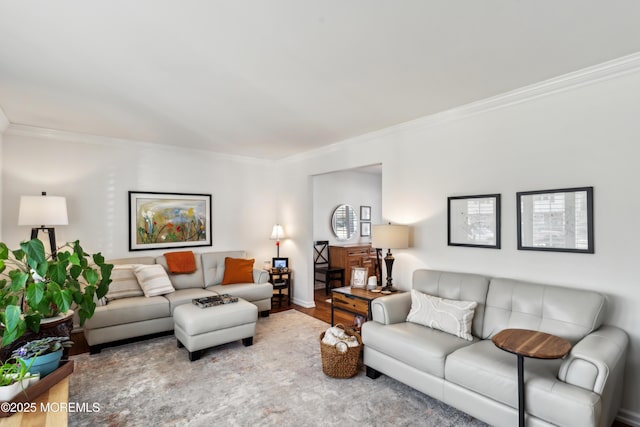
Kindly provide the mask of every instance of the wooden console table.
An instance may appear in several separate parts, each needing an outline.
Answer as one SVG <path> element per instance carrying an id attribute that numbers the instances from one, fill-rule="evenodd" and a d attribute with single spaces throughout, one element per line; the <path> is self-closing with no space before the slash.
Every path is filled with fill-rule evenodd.
<path id="1" fill-rule="evenodd" d="M 331 316 L 331 325 L 334 326 L 334 310 L 339 310 L 356 315 L 357 314 L 364 316 L 367 320 L 371 320 L 371 302 L 377 298 L 389 295 L 379 292 L 375 293 L 365 289 L 346 287 L 342 287 L 332 289 Z"/>
<path id="2" fill-rule="evenodd" d="M 523 357 L 528 357 L 542 359 L 556 359 L 564 357 L 571 350 L 571 345 L 568 341 L 556 336 L 542 332 L 523 329 L 504 329 L 492 338 L 493 343 L 499 348 L 506 351 L 517 355 L 518 391 L 519 427 L 525 427 L 525 401 Z"/>

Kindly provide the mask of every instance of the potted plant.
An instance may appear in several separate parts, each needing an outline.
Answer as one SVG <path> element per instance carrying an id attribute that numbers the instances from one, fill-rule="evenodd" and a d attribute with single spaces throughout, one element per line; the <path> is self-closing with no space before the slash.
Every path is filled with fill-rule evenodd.
<path id="1" fill-rule="evenodd" d="M 105 296 L 108 290 L 113 265 L 105 263 L 104 257 L 99 253 L 92 255 L 85 252 L 78 241 L 66 244 L 59 249 L 56 258 L 45 254 L 44 246 L 40 240 L 34 239 L 27 242 L 22 242 L 18 250 L 9 250 L 5 243 L 0 243 L 0 315 L 2 339 L 1 346 L 5 347 L 19 338 L 29 329 L 35 332 L 39 332 L 41 320 L 69 311 L 73 303 L 77 306 L 80 324 L 84 324 L 85 320 L 92 317 L 96 306 L 95 298 L 99 299 Z"/>
<path id="2" fill-rule="evenodd" d="M 72 347 L 73 343 L 68 337 L 47 337 L 30 341 L 12 352 L 12 357 L 24 363 L 25 365 L 30 367 L 29 370 L 33 372 L 39 372 L 41 378 L 54 371 L 59 366 L 64 348 Z"/>
<path id="3" fill-rule="evenodd" d="M 25 361 L 18 359 L 9 359 L 0 366 L 0 401 L 6 401 L 10 400 L 22 389 L 26 388 L 28 384 L 30 375 L 29 372 L 29 366 Z"/>

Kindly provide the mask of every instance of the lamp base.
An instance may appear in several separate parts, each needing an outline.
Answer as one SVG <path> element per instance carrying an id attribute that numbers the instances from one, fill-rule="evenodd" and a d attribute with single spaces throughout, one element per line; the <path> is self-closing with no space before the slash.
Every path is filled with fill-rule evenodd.
<path id="1" fill-rule="evenodd" d="M 392 286 L 384 286 L 381 290 L 381 291 L 386 292 L 398 292 L 398 289 Z"/>

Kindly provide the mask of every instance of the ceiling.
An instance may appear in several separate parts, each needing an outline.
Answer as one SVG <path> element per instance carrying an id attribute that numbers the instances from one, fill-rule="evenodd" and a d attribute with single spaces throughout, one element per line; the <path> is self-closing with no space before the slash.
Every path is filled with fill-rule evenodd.
<path id="1" fill-rule="evenodd" d="M 185 0 L 23 1 L 0 0 L 0 106 L 10 123 L 59 130 L 188 147 L 238 155 L 276 159 L 311 150 L 352 137 L 465 104 L 640 51 L 640 2 L 633 0 L 520 0 L 463 1 L 459 0 Z"/>

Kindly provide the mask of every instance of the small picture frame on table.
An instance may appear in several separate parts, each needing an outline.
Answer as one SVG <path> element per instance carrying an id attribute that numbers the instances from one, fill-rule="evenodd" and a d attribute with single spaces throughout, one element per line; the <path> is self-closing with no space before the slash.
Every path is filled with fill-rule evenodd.
<path id="1" fill-rule="evenodd" d="M 276 257 L 272 258 L 272 269 L 280 272 L 284 272 L 288 271 L 288 258 L 285 258 Z"/>
<path id="2" fill-rule="evenodd" d="M 362 288 L 362 289 L 366 288 L 367 276 L 368 272 L 368 268 L 364 267 L 352 267 L 351 276 L 351 284 L 350 284 L 352 288 Z"/>

